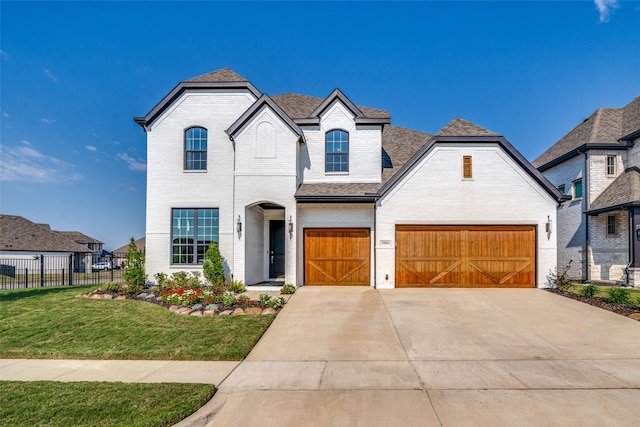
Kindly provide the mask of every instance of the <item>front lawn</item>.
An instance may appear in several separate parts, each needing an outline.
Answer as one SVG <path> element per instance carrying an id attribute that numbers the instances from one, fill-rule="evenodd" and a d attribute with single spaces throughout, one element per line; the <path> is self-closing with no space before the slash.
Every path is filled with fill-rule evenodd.
<path id="1" fill-rule="evenodd" d="M 0 291 L 0 358 L 130 359 L 179 360 L 243 360 L 274 319 L 275 315 L 258 315 L 197 317 L 177 315 L 158 305 L 132 300 L 97 300 L 77 297 L 97 288 L 97 285 L 68 287 L 24 289 Z"/>
<path id="2" fill-rule="evenodd" d="M 95 382 L 73 382 L 69 383 L 44 381 L 30 382 L 0 381 L 0 393 L 2 400 L 0 407 L 0 425 L 21 427 L 44 426 L 58 427 L 79 426 L 168 426 L 175 424 L 194 412 L 211 398 L 215 391 L 215 386 L 203 384 L 134 384 Z"/>

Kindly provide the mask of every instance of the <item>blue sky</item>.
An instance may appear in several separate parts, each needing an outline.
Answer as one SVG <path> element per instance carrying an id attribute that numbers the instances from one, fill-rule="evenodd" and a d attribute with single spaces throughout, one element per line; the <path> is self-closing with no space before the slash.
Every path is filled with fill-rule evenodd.
<path id="1" fill-rule="evenodd" d="M 623 107 L 640 93 L 640 1 L 436 2 L 78 2 L 0 1 L 0 211 L 50 225 L 55 230 L 77 230 L 103 241 L 108 250 L 125 244 L 131 236 L 142 237 L 145 231 L 146 137 L 132 117 L 144 115 L 180 81 L 227 66 L 251 81 L 260 91 L 271 95 L 291 92 L 324 97 L 338 86 L 355 104 L 389 110 L 394 125 L 435 133 L 455 117 L 461 117 L 504 136 L 531 161 L 599 107 Z"/>

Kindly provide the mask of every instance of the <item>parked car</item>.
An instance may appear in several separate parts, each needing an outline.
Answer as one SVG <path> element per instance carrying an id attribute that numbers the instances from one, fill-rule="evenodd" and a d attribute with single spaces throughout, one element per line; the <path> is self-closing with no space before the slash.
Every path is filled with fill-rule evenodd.
<path id="1" fill-rule="evenodd" d="M 92 271 L 98 271 L 102 270 L 107 271 L 111 269 L 112 267 L 110 262 L 99 262 L 92 265 Z"/>

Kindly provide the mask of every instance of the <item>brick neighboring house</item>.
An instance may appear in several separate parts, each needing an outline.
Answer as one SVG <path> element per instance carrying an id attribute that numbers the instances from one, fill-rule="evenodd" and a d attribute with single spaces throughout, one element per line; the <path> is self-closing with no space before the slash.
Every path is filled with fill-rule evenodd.
<path id="1" fill-rule="evenodd" d="M 556 263 L 555 221 L 557 204 L 563 196 L 503 137 L 457 117 L 434 135 L 391 125 L 389 112 L 357 105 L 337 88 L 324 98 L 291 93 L 271 96 L 261 93 L 249 81 L 227 68 L 181 82 L 144 116 L 133 119 L 146 131 L 147 145 L 146 265 L 148 274 L 200 270 L 205 251 L 211 242 L 218 242 L 229 275 L 250 285 L 276 281 L 298 285 L 359 285 L 379 288 L 453 286 L 530 287 L 545 286 L 547 273 Z"/>
<path id="2" fill-rule="evenodd" d="M 640 286 L 640 144 L 635 143 L 640 140 L 640 96 L 621 108 L 599 108 L 531 163 L 562 192 L 570 196 L 571 200 L 558 208 L 558 266 L 568 265 L 571 260 L 570 275 L 585 281 L 610 281 Z"/>
<path id="3" fill-rule="evenodd" d="M 60 232 L 52 230 L 48 224 L 37 224 L 21 216 L 0 214 L 0 257 L 5 265 L 12 265 L 12 260 L 34 259 L 40 255 L 64 257 L 74 255 L 74 271 L 79 272 L 90 271 L 91 267 L 93 250 L 87 246 L 76 242 L 72 237 L 85 236 L 80 239 L 100 243 L 100 251 L 102 243 L 96 240 L 77 232 Z M 45 265 L 46 270 L 59 266 L 59 262 L 55 260 L 55 264 Z M 53 257 L 47 257 L 45 263 L 53 262 Z"/>

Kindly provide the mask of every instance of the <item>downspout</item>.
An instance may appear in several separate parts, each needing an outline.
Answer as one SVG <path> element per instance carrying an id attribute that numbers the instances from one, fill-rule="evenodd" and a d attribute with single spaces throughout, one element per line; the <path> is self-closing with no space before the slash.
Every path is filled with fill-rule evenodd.
<path id="1" fill-rule="evenodd" d="M 228 135 L 230 140 L 232 144 L 233 154 L 233 168 L 232 175 L 233 173 L 232 188 L 232 214 L 231 229 L 233 238 L 232 239 L 233 266 L 234 271 L 235 270 L 236 262 L 235 246 L 236 236 L 236 231 L 234 227 L 236 215 L 235 210 L 235 198 L 236 170 L 236 152 L 235 141 L 232 135 Z M 233 271 L 230 271 L 231 281 L 235 280 L 234 277 Z"/>
<path id="2" fill-rule="evenodd" d="M 629 246 L 628 250 L 629 256 L 629 262 L 625 268 L 624 273 L 625 271 L 624 280 L 624 286 L 629 286 L 629 270 L 634 261 L 634 255 L 633 246 L 636 232 L 633 228 L 633 209 L 628 209 L 629 233 Z"/>
<path id="3" fill-rule="evenodd" d="M 589 249 L 590 251 L 589 234 L 589 217 L 586 213 L 586 211 L 589 207 L 589 185 L 590 177 L 588 171 L 588 162 L 587 149 L 584 152 L 584 160 L 583 194 L 584 212 L 581 214 L 584 215 L 585 227 L 585 252 L 584 257 L 586 282 L 589 282 L 591 278 L 590 270 Z"/>

